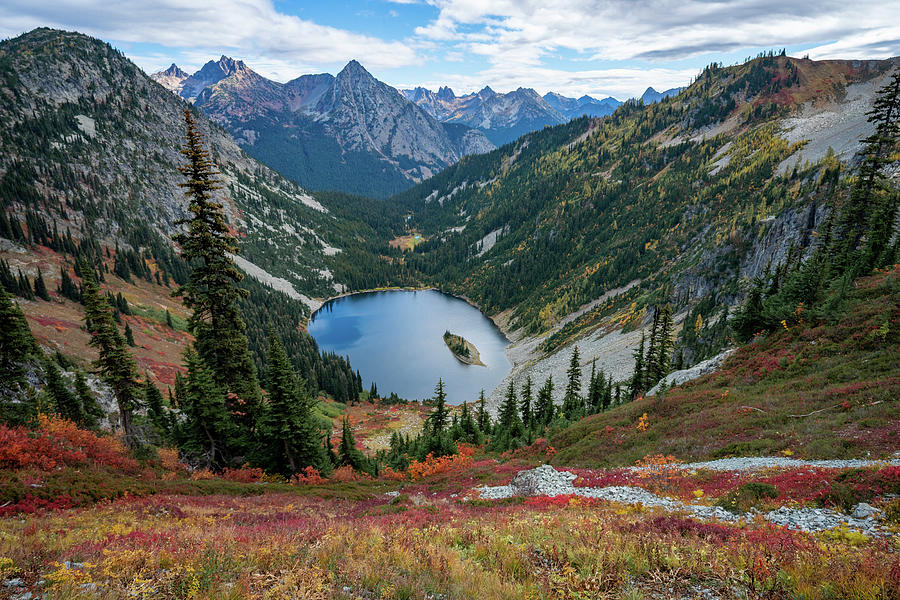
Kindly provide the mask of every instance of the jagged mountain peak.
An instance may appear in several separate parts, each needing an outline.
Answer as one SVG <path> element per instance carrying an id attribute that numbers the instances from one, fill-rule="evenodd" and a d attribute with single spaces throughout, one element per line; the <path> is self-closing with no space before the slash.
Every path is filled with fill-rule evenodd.
<path id="1" fill-rule="evenodd" d="M 360 76 L 375 79 L 365 68 L 361 63 L 354 59 L 349 61 L 339 73 L 337 77 L 339 78 L 354 77 L 358 77 Z"/>
<path id="2" fill-rule="evenodd" d="M 446 86 L 441 86 L 437 93 L 437 98 L 443 101 L 452 100 L 456 97 L 453 91 L 450 87 Z"/>
<path id="3" fill-rule="evenodd" d="M 168 68 L 158 73 L 163 74 L 169 76 L 180 77 L 185 78 L 189 76 L 188 74 L 179 67 L 173 62 Z"/>

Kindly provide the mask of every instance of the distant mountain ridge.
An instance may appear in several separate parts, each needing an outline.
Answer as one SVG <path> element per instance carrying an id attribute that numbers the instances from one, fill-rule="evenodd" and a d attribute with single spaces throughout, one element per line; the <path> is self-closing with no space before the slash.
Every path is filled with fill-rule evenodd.
<path id="1" fill-rule="evenodd" d="M 423 87 L 400 90 L 405 97 L 420 106 L 441 122 L 463 124 L 482 131 L 497 146 L 516 140 L 526 133 L 548 126 L 558 125 L 586 114 L 590 116 L 608 116 L 623 103 L 611 97 L 599 101 L 587 95 L 575 100 L 556 93 L 549 93 L 541 96 L 532 88 L 521 88 L 505 93 L 498 93 L 488 86 L 476 92 L 457 97 L 451 88 L 444 86 L 435 92 Z"/>
<path id="2" fill-rule="evenodd" d="M 238 60 L 223 56 L 217 61 L 210 61 L 194 74 L 183 78 L 184 72 L 174 65 L 151 76 L 180 96 L 192 102 L 215 122 L 227 129 L 248 153 L 304 186 L 314 189 L 332 189 L 359 194 L 382 197 L 401 191 L 453 164 L 465 155 L 490 151 L 495 147 L 483 134 L 470 128 L 452 131 L 392 87 L 377 80 L 357 60 L 350 61 L 337 76 L 326 74 L 305 75 L 283 84 L 263 77 Z"/>
<path id="3" fill-rule="evenodd" d="M 651 104 L 676 95 L 687 88 L 681 87 L 671 88 L 662 92 L 658 92 L 652 87 L 648 87 L 640 98 L 644 104 Z"/>

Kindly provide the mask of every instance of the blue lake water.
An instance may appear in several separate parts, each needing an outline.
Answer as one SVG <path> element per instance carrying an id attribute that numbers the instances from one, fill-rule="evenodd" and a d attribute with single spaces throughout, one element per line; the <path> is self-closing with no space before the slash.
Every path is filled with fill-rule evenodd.
<path id="1" fill-rule="evenodd" d="M 501 382 L 511 368 L 504 351 L 509 342 L 496 326 L 476 308 L 462 300 L 433 290 L 421 291 L 386 291 L 350 295 L 330 301 L 314 314 L 308 326 L 309 333 L 315 338 L 321 349 L 350 357 L 351 365 L 360 372 L 367 390 L 375 380 L 380 396 L 386 396 L 393 392 L 406 399 L 419 400 L 432 397 L 438 379 L 443 378 L 449 402 L 455 404 L 476 400 L 481 389 L 488 393 Z M 444 343 L 442 336 L 446 330 L 461 335 L 475 345 L 485 366 L 466 365 L 459 362 Z"/>

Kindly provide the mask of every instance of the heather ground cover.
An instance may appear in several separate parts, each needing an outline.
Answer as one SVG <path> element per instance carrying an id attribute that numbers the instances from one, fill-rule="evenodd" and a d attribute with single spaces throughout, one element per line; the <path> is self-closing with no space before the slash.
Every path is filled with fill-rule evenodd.
<path id="1" fill-rule="evenodd" d="M 274 492 L 245 497 L 221 494 L 202 496 L 160 494 L 143 498 L 125 498 L 84 509 L 59 510 L 0 520 L 0 565 L 5 579 L 21 579 L 22 589 L 47 590 L 53 598 L 440 598 L 640 598 L 663 597 L 777 598 L 900 598 L 900 568 L 896 538 L 870 540 L 849 534 L 809 535 L 753 521 L 737 526 L 702 522 L 653 510 L 569 497 L 484 502 L 429 489 L 430 477 L 389 495 L 370 487 L 356 500 Z"/>
<path id="2" fill-rule="evenodd" d="M 2 454 L 4 494 L 27 490 L 44 495 L 87 474 L 97 486 L 115 489 L 111 481 L 129 484 L 118 493 L 100 497 L 71 495 L 78 500 L 6 503 L 0 522 L 0 593 L 15 597 L 30 591 L 51 598 L 535 598 L 900 598 L 900 536 L 870 538 L 845 529 L 811 535 L 780 528 L 758 519 L 734 523 L 704 522 L 675 513 L 570 496 L 481 500 L 478 486 L 504 484 L 532 462 L 515 458 L 496 460 L 467 445 L 456 455 L 412 463 L 407 473 L 384 472 L 379 479 L 364 478 L 348 468 L 339 469 L 326 481 L 312 473 L 285 483 L 252 468 L 189 475 L 165 451 L 156 461 L 135 462 L 115 440 L 80 431 L 61 421 L 44 419 L 40 429 L 23 438 L 21 430 L 3 430 L 4 440 L 17 442 L 16 451 Z M 862 469 L 790 469 L 739 473 L 684 470 L 671 457 L 651 456 L 639 461 L 640 470 L 575 470 L 578 486 L 633 485 L 661 495 L 705 503 L 744 502 L 747 484 L 771 485 L 777 495 L 759 495 L 762 505 L 841 505 L 841 501 L 869 500 L 888 512 L 888 529 L 900 525 L 900 501 L 889 499 L 900 489 L 900 469 L 893 467 Z"/>

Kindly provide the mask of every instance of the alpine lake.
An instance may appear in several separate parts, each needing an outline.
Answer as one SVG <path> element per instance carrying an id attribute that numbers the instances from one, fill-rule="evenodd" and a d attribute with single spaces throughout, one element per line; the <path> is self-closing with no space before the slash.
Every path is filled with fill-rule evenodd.
<path id="1" fill-rule="evenodd" d="M 488 395 L 510 371 L 511 365 L 504 352 L 509 341 L 490 319 L 464 300 L 435 290 L 392 290 L 352 294 L 328 301 L 311 317 L 307 330 L 316 340 L 321 350 L 349 357 L 352 366 L 360 372 L 366 390 L 374 380 L 380 397 L 387 397 L 393 392 L 406 400 L 422 400 L 432 397 L 439 378 L 444 381 L 448 403 L 457 404 L 477 400 L 482 388 Z M 461 336 L 476 347 L 485 366 L 465 364 L 456 358 L 442 338 L 445 330 Z"/>

